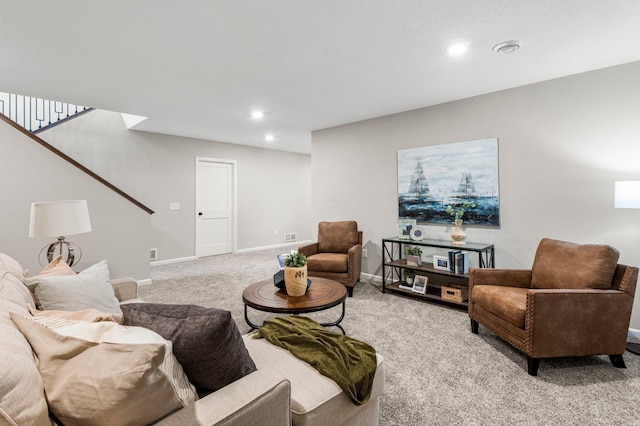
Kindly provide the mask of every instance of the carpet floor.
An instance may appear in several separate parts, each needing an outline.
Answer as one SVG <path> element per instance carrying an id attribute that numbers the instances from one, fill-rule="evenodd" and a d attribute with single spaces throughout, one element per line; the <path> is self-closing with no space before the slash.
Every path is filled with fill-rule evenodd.
<path id="1" fill-rule="evenodd" d="M 481 326 L 478 335 L 471 334 L 466 312 L 438 305 L 382 293 L 380 284 L 360 282 L 346 304 L 346 315 L 342 323 L 348 335 L 371 344 L 384 356 L 386 364 L 385 390 L 381 400 L 380 426 L 444 425 L 625 425 L 640 424 L 638 409 L 640 405 L 640 357 L 627 352 L 624 356 L 627 369 L 613 368 L 607 356 L 542 360 L 537 377 L 528 376 L 526 357 Z M 229 310 L 242 333 L 250 331 L 244 319 L 242 291 L 248 284 L 272 277 L 277 269 L 276 255 L 283 249 L 206 257 L 197 260 L 151 267 L 152 284 L 140 286 L 140 297 L 149 302 L 162 303 L 192 304 Z M 329 310 L 307 315 L 320 322 L 327 322 L 339 318 L 340 308 L 336 307 Z M 273 315 L 249 309 L 250 319 L 256 324 Z"/>

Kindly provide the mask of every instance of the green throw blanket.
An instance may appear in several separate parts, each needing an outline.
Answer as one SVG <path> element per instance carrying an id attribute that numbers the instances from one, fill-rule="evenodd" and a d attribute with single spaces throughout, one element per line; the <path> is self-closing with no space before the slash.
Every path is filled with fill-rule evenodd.
<path id="1" fill-rule="evenodd" d="M 308 317 L 296 316 L 269 318 L 253 337 L 258 338 L 264 338 L 272 344 L 287 349 L 290 353 L 314 367 L 318 372 L 335 381 L 356 405 L 366 404 L 370 398 L 375 373 L 377 367 L 376 352 L 370 345 L 352 338 L 329 331 Z"/>

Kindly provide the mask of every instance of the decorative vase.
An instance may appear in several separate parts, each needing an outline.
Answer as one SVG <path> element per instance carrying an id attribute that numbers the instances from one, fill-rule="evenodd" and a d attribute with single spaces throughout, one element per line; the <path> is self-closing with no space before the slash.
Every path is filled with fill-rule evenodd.
<path id="1" fill-rule="evenodd" d="M 465 243 L 466 235 L 461 226 L 462 226 L 462 219 L 456 219 L 455 222 L 455 227 L 453 231 L 451 232 L 451 236 L 454 245 L 464 245 Z"/>
<path id="2" fill-rule="evenodd" d="M 293 297 L 297 297 L 302 296 L 306 293 L 307 285 L 307 265 L 300 267 L 285 267 L 284 272 L 284 278 L 286 290 L 288 295 Z"/>

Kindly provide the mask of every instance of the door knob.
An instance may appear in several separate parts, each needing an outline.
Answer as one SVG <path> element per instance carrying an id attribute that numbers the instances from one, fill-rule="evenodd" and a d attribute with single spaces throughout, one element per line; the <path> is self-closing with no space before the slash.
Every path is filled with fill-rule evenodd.
<path id="1" fill-rule="evenodd" d="M 201 216 L 203 215 L 203 212 L 199 212 L 198 215 Z"/>

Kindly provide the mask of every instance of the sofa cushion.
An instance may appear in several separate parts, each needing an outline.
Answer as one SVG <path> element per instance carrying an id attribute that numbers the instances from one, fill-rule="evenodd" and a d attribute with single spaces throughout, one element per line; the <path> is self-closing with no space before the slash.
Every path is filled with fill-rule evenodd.
<path id="1" fill-rule="evenodd" d="M 615 271 L 620 252 L 608 245 L 578 244 L 544 238 L 539 244 L 532 268 L 532 278 L 531 287 L 543 289 L 583 289 L 587 288 L 594 289 L 606 289 L 611 288 L 613 275 Z"/>
<path id="2" fill-rule="evenodd" d="M 245 346 L 235 322 L 228 311 L 191 305 L 181 305 L 141 303 L 121 305 L 125 324 L 146 327 L 156 332 L 166 339 L 172 341 L 174 353 L 192 383 L 200 390 L 217 390 L 257 369 Z"/>
<path id="3" fill-rule="evenodd" d="M 318 271 L 329 272 L 344 273 L 348 272 L 348 255 L 341 253 L 318 253 L 307 258 L 307 266 L 309 271 Z"/>
<path id="4" fill-rule="evenodd" d="M 57 276 L 39 276 L 25 279 L 26 284 L 34 293 L 38 309 L 43 310 L 54 310 L 75 311 L 85 309 L 96 309 L 103 312 L 120 314 L 121 310 L 110 281 L 107 261 L 103 260 L 77 274 Z"/>
<path id="5" fill-rule="evenodd" d="M 526 299 L 528 288 L 523 288 L 488 285 L 474 285 L 472 294 L 473 302 L 477 304 L 506 321 L 523 330 L 525 326 Z"/>
<path id="6" fill-rule="evenodd" d="M 16 311 L 28 315 L 27 305 L 34 302 L 28 290 L 16 276 L 5 269 L 0 269 L 0 370 L 2 374 L 0 378 L 0 425 L 50 425 L 47 403 L 45 398 L 43 382 L 37 368 L 32 349 L 28 342 L 9 317 L 9 311 Z"/>
<path id="7" fill-rule="evenodd" d="M 358 235 L 357 222 L 353 221 L 343 221 L 341 222 L 320 222 L 318 226 L 318 251 L 328 253 L 347 253 L 350 248 L 358 243 Z"/>
<path id="8" fill-rule="evenodd" d="M 377 367 L 369 403 L 365 405 L 356 406 L 334 381 L 324 376 L 311 366 L 292 355 L 289 351 L 271 344 L 263 339 L 256 339 L 251 334 L 242 336 L 246 346 L 258 369 L 272 369 L 280 373 L 291 382 L 291 408 L 294 425 L 304 426 L 320 424 L 324 425 L 343 424 L 349 424 L 349 420 L 367 408 L 369 404 L 376 404 L 377 399 L 382 393 L 384 386 L 384 372 L 383 357 L 377 353 Z"/>
<path id="9" fill-rule="evenodd" d="M 44 385 L 51 412 L 65 425 L 84 424 L 106 425 L 121 424 L 149 424 L 176 410 L 192 403 L 195 399 L 195 392 L 171 352 L 171 344 L 155 333 L 141 327 L 124 327 L 112 322 L 86 322 L 44 317 L 28 317 L 11 311 L 11 318 L 29 341 L 38 359 L 38 366 Z"/>

